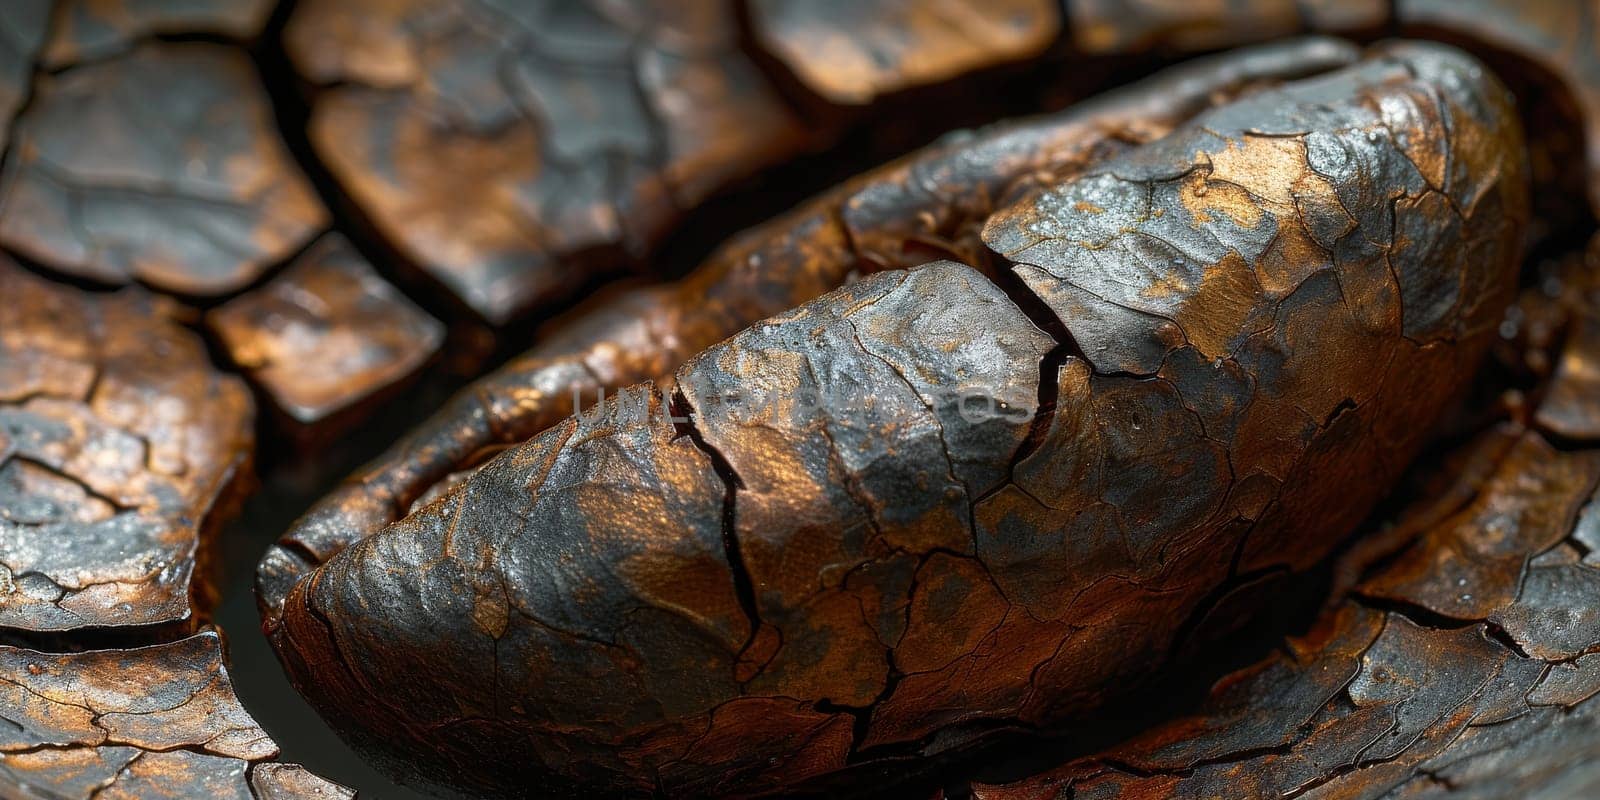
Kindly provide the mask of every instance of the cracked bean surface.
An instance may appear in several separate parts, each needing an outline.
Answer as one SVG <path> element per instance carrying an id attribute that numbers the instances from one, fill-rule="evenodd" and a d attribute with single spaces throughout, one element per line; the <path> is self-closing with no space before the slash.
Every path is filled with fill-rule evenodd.
<path id="1" fill-rule="evenodd" d="M 396 768 L 493 792 L 531 785 L 685 795 L 777 791 L 870 759 L 1005 725 L 1038 725 L 1095 707 L 1167 652 L 1212 592 L 1238 575 L 1276 564 L 1304 569 L 1356 524 L 1421 443 L 1426 426 L 1463 386 L 1510 296 L 1528 195 L 1520 134 L 1507 92 L 1471 59 L 1442 46 L 1396 43 L 1346 68 L 1260 90 L 1202 112 L 1163 136 L 1106 156 L 989 214 L 980 241 L 1021 281 L 1007 293 L 974 268 L 949 261 L 872 275 L 762 322 L 690 359 L 669 380 L 642 384 L 515 447 L 407 518 L 347 548 L 292 586 L 272 635 L 296 683 L 347 735 Z M 961 396 L 989 397 L 993 414 L 962 414 Z M 475 769 L 485 750 L 498 754 L 494 770 Z"/>
<path id="2" fill-rule="evenodd" d="M 1355 548 L 1343 557 L 1338 571 L 1359 578 L 1336 590 L 1310 628 L 1265 659 L 1219 680 L 1197 712 L 1153 727 L 1120 744 L 1015 782 L 973 786 L 977 800 L 1046 800 L 1050 798 L 1428 798 L 1579 797 L 1592 795 L 1600 783 L 1592 764 L 1600 737 L 1600 567 L 1600 448 L 1592 432 L 1569 436 L 1565 421 L 1547 430 L 1543 405 L 1571 406 L 1573 398 L 1553 389 L 1533 414 L 1535 429 L 1510 421 L 1494 423 L 1431 465 L 1434 489 L 1376 523 L 1404 533 L 1383 549 Z M 1556 297 L 1534 288 L 1532 305 L 1579 333 L 1553 347 L 1567 359 L 1593 359 L 1581 327 L 1600 305 L 1591 259 L 1563 272 Z M 1565 368 L 1544 383 L 1564 384 L 1572 374 Z"/>
<path id="3" fill-rule="evenodd" d="M 986 264 L 989 252 L 981 241 L 982 224 L 998 205 L 1034 191 L 1041 183 L 1074 175 L 1092 161 L 1162 135 L 1212 101 L 1257 82 L 1291 78 L 1350 63 L 1358 49 L 1337 40 L 1314 38 L 1245 49 L 1175 67 L 1145 81 L 1058 113 L 945 136 L 942 141 L 854 178 L 774 220 L 735 236 L 686 277 L 673 283 L 606 290 L 549 326 L 549 335 L 525 353 L 470 386 L 311 508 L 264 558 L 257 574 L 259 600 L 267 617 L 275 617 L 288 588 L 310 568 L 460 482 L 490 454 L 528 438 L 564 419 L 579 405 L 636 382 L 665 376 L 690 356 L 762 318 L 781 312 L 866 273 L 915 266 L 941 254 L 971 264 Z"/>

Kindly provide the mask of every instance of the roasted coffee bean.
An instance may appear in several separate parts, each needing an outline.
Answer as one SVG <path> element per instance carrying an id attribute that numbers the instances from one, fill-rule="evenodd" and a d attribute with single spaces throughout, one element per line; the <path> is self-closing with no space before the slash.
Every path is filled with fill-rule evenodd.
<path id="1" fill-rule="evenodd" d="M 1020 279 L 1008 294 L 972 267 L 950 262 L 876 273 L 751 327 L 687 361 L 668 382 L 640 384 L 496 457 L 454 490 L 341 552 L 293 585 L 270 631 L 295 682 L 336 727 L 395 771 L 487 792 L 541 790 L 751 794 L 791 789 L 883 755 L 926 752 L 944 737 L 971 738 L 1000 725 L 1038 725 L 1092 709 L 1122 692 L 1165 653 L 1210 592 L 1241 570 L 1308 567 L 1359 521 L 1422 443 L 1427 425 L 1464 386 L 1511 296 L 1529 193 L 1520 132 L 1508 93 L 1474 61 L 1445 47 L 1398 43 L 1346 68 L 1249 94 L 1199 114 L 1155 140 L 1094 159 L 987 215 L 981 239 L 994 261 Z"/>
<path id="2" fill-rule="evenodd" d="M 1316 72 L 1354 61 L 1358 51 L 1347 43 L 1313 39 L 1244 50 L 1175 68 L 1138 85 L 1054 115 L 946 136 L 944 141 L 853 179 L 779 218 L 739 235 L 679 283 L 605 291 L 553 324 L 536 347 L 476 383 L 307 513 L 267 557 L 258 575 L 262 602 L 274 614 L 290 584 L 308 568 L 307 555 L 320 562 L 350 543 L 398 520 L 422 498 L 431 498 L 490 453 L 526 439 L 555 424 L 578 407 L 635 382 L 668 375 L 688 357 L 760 319 L 817 296 L 866 272 L 917 265 L 940 253 L 978 264 L 987 252 L 979 238 L 984 221 L 998 204 L 1082 171 L 1095 160 L 1164 134 L 1212 101 L 1253 83 Z"/>

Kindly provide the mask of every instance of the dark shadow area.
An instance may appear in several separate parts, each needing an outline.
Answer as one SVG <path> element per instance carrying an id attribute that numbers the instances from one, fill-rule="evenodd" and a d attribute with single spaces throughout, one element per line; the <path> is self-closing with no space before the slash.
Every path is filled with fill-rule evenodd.
<path id="1" fill-rule="evenodd" d="M 248 712 L 282 749 L 281 760 L 304 765 L 313 772 L 359 791 L 362 797 L 404 800 L 419 800 L 428 796 L 399 786 L 373 769 L 332 731 L 290 685 L 260 627 L 252 588 L 255 559 L 292 521 L 298 512 L 320 495 L 320 486 L 295 486 L 285 481 L 273 480 L 245 504 L 241 517 L 223 532 L 224 568 L 224 594 L 215 618 L 225 632 L 230 673 L 235 690 Z"/>
<path id="2" fill-rule="evenodd" d="M 280 760 L 304 765 L 313 772 L 362 792 L 362 797 L 405 800 L 429 797 L 398 785 L 372 768 L 336 735 L 290 684 L 260 626 L 253 586 L 257 560 L 303 511 L 341 480 L 443 401 L 460 381 L 437 375 L 437 368 L 415 387 L 374 411 L 373 417 L 352 433 L 313 448 L 301 449 L 272 428 L 272 417 L 264 413 L 259 416 L 258 470 L 264 477 L 261 487 L 243 505 L 240 514 L 224 527 L 219 538 L 221 599 L 214 620 L 223 629 L 228 650 L 228 667 L 239 699 L 282 750 Z"/>
<path id="3" fill-rule="evenodd" d="M 354 427 L 301 436 L 292 435 L 287 418 L 272 409 L 269 398 L 257 390 L 256 470 L 261 483 L 217 537 L 219 602 L 213 621 L 223 630 L 235 692 L 249 713 L 281 748 L 280 761 L 302 764 L 315 773 L 359 791 L 364 798 L 413 800 L 430 796 L 398 785 L 371 767 L 336 735 L 290 684 L 262 630 L 255 599 L 254 580 L 257 561 L 303 512 L 341 481 L 444 403 L 467 379 L 447 352 L 426 365 L 414 382 L 363 409 L 368 416 Z M 455 329 L 445 348 L 457 342 Z"/>

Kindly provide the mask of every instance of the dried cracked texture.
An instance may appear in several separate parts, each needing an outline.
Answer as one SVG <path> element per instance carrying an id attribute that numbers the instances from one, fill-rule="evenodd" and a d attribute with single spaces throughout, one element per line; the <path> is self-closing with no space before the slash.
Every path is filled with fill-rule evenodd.
<path id="1" fill-rule="evenodd" d="M 293 589 L 286 601 L 278 645 L 293 676 L 318 705 L 345 704 L 354 717 L 330 716 L 360 743 L 375 734 L 410 752 L 412 769 L 488 791 L 547 784 L 690 794 L 782 786 L 841 765 L 853 741 L 850 715 L 818 710 L 805 687 L 845 680 L 853 696 L 869 699 L 885 676 L 878 635 L 891 636 L 913 569 L 936 548 L 959 547 L 966 500 L 993 483 L 1031 424 L 1038 364 L 1050 343 L 993 285 L 969 267 L 948 263 L 875 275 L 765 323 L 705 353 L 678 372 L 674 407 L 654 384 L 641 384 L 505 453 L 439 500 L 347 550 Z M 782 580 L 794 593 L 769 597 L 772 609 L 804 599 L 806 576 L 832 585 L 779 630 L 759 621 L 749 593 L 749 565 L 765 559 L 763 571 L 809 548 L 808 561 Z M 740 538 L 764 519 L 795 539 L 738 554 Z M 1007 405 L 989 418 L 959 413 L 967 392 Z M 702 410 L 713 403 L 761 414 L 762 441 L 727 412 Z M 731 495 L 720 469 L 742 470 L 755 495 Z M 441 626 L 437 603 L 448 596 L 456 605 L 443 615 L 471 623 Z M 359 608 L 381 606 L 397 613 L 363 621 Z M 440 686 L 481 687 L 443 702 Z M 829 625 L 851 640 L 828 647 Z M 759 363 L 760 384 L 740 378 Z M 496 754 L 494 767 L 481 766 L 484 749 Z M 379 655 L 396 643 L 409 656 Z M 876 666 L 859 649 L 872 641 Z"/>
<path id="2" fill-rule="evenodd" d="M 1115 748 L 1011 785 L 976 788 L 978 800 L 1019 800 L 1023 798 L 1294 797 L 1316 798 L 1527 797 L 1587 797 L 1600 787 L 1600 776 L 1588 765 L 1600 751 L 1600 705 L 1591 700 L 1600 690 L 1600 573 L 1591 557 L 1600 457 L 1591 440 L 1579 449 L 1557 450 L 1536 433 L 1525 433 L 1509 448 L 1469 457 L 1492 468 L 1467 502 L 1423 534 L 1391 564 L 1383 564 L 1282 652 L 1220 681 L 1198 714 L 1157 727 Z"/>
<path id="3" fill-rule="evenodd" d="M 145 44 L 126 55 L 39 77 L 33 101 L 17 121 L 14 146 L 0 182 L 0 242 L 66 273 L 112 284 L 140 281 L 168 291 L 192 295 L 218 295 L 246 286 L 265 269 L 292 254 L 327 224 L 327 213 L 285 147 L 255 69 L 243 52 L 216 44 Z"/>
<path id="4" fill-rule="evenodd" d="M 1569 89 L 1584 123 L 1589 176 L 1588 183 L 1591 208 L 1600 209 L 1600 44 L 1600 7 L 1586 0 L 1396 0 L 1395 11 L 1398 22 L 1406 26 L 1429 26 L 1508 50 L 1548 69 Z"/>
<path id="5" fill-rule="evenodd" d="M 486 2 L 426 3 L 415 0 L 312 1 L 299 5 L 286 32 L 289 53 L 300 73 L 319 83 L 340 83 L 315 99 L 310 132 L 311 140 L 338 180 L 384 236 L 411 260 L 491 322 L 505 322 L 527 308 L 564 299 L 578 285 L 644 256 L 684 211 L 738 177 L 795 154 L 805 138 L 802 127 L 753 63 L 739 50 L 731 6 L 712 0 L 667 4 L 643 2 L 551 2 L 504 6 Z"/>
<path id="6" fill-rule="evenodd" d="M 1245 86 L 1309 74 L 1349 63 L 1359 55 L 1354 47 L 1331 39 L 1308 39 L 1250 48 L 1172 68 L 1146 81 L 1062 112 L 957 135 L 854 179 L 801 205 L 789 214 L 737 236 L 684 279 L 672 284 L 606 290 L 555 322 L 534 348 L 478 381 L 307 512 L 265 558 L 258 572 L 259 597 L 272 618 L 293 581 L 349 544 L 375 532 L 460 480 L 491 453 L 526 439 L 555 424 L 579 406 L 629 384 L 667 375 L 687 358 L 752 323 L 824 293 L 862 273 L 913 266 L 940 255 L 979 264 L 987 258 L 980 237 L 982 223 L 1000 203 L 1080 171 L 1094 160 L 1162 135 L 1212 102 Z"/>
<path id="7" fill-rule="evenodd" d="M 274 6 L 273 0 L 106 0 L 64 0 L 55 4 L 55 26 L 41 57 L 43 67 L 55 69 L 117 53 L 141 38 L 159 34 L 218 35 L 242 41 L 254 40 L 260 35 Z"/>
<path id="8" fill-rule="evenodd" d="M 1006 0 L 998 3 L 967 0 L 751 0 L 748 10 L 756 40 L 791 70 L 804 85 L 832 103 L 865 105 L 880 95 L 943 81 L 977 69 L 1036 57 L 1061 36 L 1061 14 L 1057 0 Z"/>
<path id="9" fill-rule="evenodd" d="M 989 217 L 983 238 L 1010 266 L 1064 327 L 1055 342 L 979 271 L 950 262 L 875 274 L 757 325 L 689 360 L 664 389 L 647 382 L 504 453 L 440 498 L 340 553 L 292 587 L 270 632 L 295 683 L 338 729 L 393 770 L 486 792 L 606 790 L 676 795 L 772 793 L 889 754 L 909 755 L 998 726 L 1041 724 L 1093 708 L 1160 661 L 1208 595 L 1260 570 L 1307 567 L 1351 529 L 1416 448 L 1428 423 L 1464 384 L 1508 300 L 1527 203 L 1520 135 L 1505 91 L 1474 62 L 1446 48 L 1401 44 L 1342 71 L 1286 85 L 1209 111 L 1161 139 L 1096 161 Z"/>
<path id="10" fill-rule="evenodd" d="M 134 288 L 112 295 L 97 295 L 46 282 L 7 262 L 0 267 L 0 398 L 0 627 L 37 632 L 106 627 L 187 625 L 199 614 L 208 591 L 201 548 L 218 522 L 214 511 L 231 503 L 250 461 L 253 444 L 253 406 L 244 384 L 213 369 L 200 339 L 174 322 L 175 305 Z"/>
<path id="11" fill-rule="evenodd" d="M 324 238 L 263 287 L 232 300 L 207 314 L 207 323 L 216 332 L 231 359 L 293 420 L 309 426 L 403 382 L 436 353 L 444 338 L 444 326 L 415 305 L 379 275 L 344 238 L 335 234 Z"/>
<path id="12" fill-rule="evenodd" d="M 948 647 L 907 675 L 873 711 L 868 744 L 912 741 L 983 715 L 1040 723 L 1080 710 L 1170 657 L 1186 619 L 1205 614 L 1207 595 L 1268 571 L 1307 569 L 1358 522 L 1413 454 L 1442 402 L 1464 387 L 1508 299 L 1527 202 L 1519 134 L 1507 94 L 1473 62 L 1443 48 L 1403 44 L 1341 72 L 1267 91 L 1202 115 L 1182 130 L 990 217 L 984 238 L 1060 318 L 1080 351 L 1049 375 L 1059 388 L 1043 441 L 1016 464 L 1009 481 L 974 505 L 975 551 L 991 582 L 984 592 L 969 592 L 959 612 L 925 622 L 930 639 L 945 644 L 944 619 L 991 619 L 982 646 Z M 967 676 L 985 674 L 980 703 Z"/>
<path id="13" fill-rule="evenodd" d="M 0 645 L 0 741 L 0 794 L 17 798 L 262 798 L 353 797 L 349 791 L 308 775 L 296 765 L 258 764 L 277 755 L 278 748 L 240 706 L 224 666 L 220 634 L 209 630 L 165 645 L 59 654 Z"/>
<path id="14" fill-rule="evenodd" d="M 1386 22 L 1390 9 L 1387 0 L 1067 0 L 1068 24 L 1075 47 L 1088 54 L 1131 53 L 1157 48 L 1187 52 L 1231 46 L 1304 31 L 1343 32 L 1376 28 Z"/>

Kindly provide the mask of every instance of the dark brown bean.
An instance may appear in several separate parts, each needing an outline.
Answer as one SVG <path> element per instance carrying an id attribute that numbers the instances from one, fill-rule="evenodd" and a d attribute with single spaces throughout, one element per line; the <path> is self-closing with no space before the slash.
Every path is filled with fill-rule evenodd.
<path id="1" fill-rule="evenodd" d="M 987 252 L 980 239 L 981 226 L 996 205 L 1082 171 L 1092 161 L 1162 135 L 1219 97 L 1256 83 L 1313 73 L 1351 62 L 1358 52 L 1348 44 L 1326 39 L 1310 39 L 1248 49 L 1174 68 L 1152 79 L 1060 113 L 949 136 L 941 142 L 862 175 L 807 202 L 782 217 L 738 235 L 679 283 L 608 290 L 554 322 L 536 347 L 478 381 L 307 512 L 266 557 L 258 574 L 260 600 L 273 617 L 288 589 L 309 567 L 405 515 L 421 498 L 433 496 L 491 454 L 556 424 L 580 405 L 630 384 L 668 375 L 688 357 L 760 319 L 820 295 L 862 273 L 918 265 L 937 253 L 980 264 Z"/>
<path id="2" fill-rule="evenodd" d="M 753 794 L 781 790 L 882 756 L 927 752 L 1002 725 L 1041 724 L 1100 705 L 1161 658 L 1209 593 L 1241 570 L 1310 565 L 1356 524 L 1421 443 L 1426 425 L 1463 386 L 1509 298 L 1528 198 L 1520 135 L 1507 93 L 1473 61 L 1444 47 L 1395 44 L 1353 67 L 1253 94 L 1205 113 L 1158 140 L 1092 162 L 989 216 L 982 241 L 1028 288 L 1013 295 L 1060 320 L 1057 347 L 980 272 L 949 262 L 873 275 L 753 327 L 687 362 L 663 389 L 647 382 L 502 454 L 458 487 L 295 582 L 272 633 L 294 681 L 336 726 L 395 770 L 488 792 L 546 790 Z M 988 399 L 987 414 L 965 414 L 970 397 Z"/>

